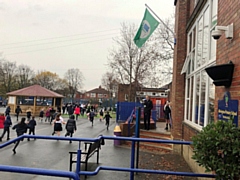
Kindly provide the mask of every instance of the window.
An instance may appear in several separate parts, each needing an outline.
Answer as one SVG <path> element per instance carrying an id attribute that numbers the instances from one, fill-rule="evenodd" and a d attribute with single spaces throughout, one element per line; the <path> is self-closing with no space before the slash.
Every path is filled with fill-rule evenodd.
<path id="1" fill-rule="evenodd" d="M 101 98 L 103 97 L 103 94 L 98 94 L 98 97 Z"/>
<path id="2" fill-rule="evenodd" d="M 43 97 L 37 97 L 36 102 L 36 106 L 52 106 L 53 104 L 53 98 Z"/>
<path id="3" fill-rule="evenodd" d="M 198 129 L 200 129 L 205 126 L 210 122 L 214 121 L 214 107 L 215 87 L 211 79 L 210 79 L 205 71 L 205 68 L 211 65 L 214 65 L 216 61 L 216 41 L 212 40 L 211 36 L 211 32 L 216 25 L 217 19 L 217 8 L 218 0 L 208 0 L 205 6 L 196 19 L 191 29 L 188 33 L 188 39 L 187 58 L 182 71 L 186 72 L 185 100 L 185 105 L 184 116 L 185 122 L 190 124 Z"/>
<path id="4" fill-rule="evenodd" d="M 33 107 L 34 103 L 34 97 L 24 96 L 19 96 L 21 97 L 17 97 L 17 105 L 32 105 Z"/>
<path id="5" fill-rule="evenodd" d="M 95 98 L 96 97 L 96 93 L 91 93 L 90 96 L 91 98 Z"/>

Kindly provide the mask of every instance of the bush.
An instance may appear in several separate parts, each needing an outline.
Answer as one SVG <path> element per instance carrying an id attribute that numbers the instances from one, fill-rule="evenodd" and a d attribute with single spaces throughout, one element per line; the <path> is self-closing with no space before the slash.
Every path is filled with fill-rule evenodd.
<path id="1" fill-rule="evenodd" d="M 239 178 L 240 170 L 240 131 L 232 122 L 232 120 L 228 121 L 222 121 L 220 120 L 215 123 L 208 124 L 206 127 L 204 127 L 200 133 L 193 137 L 192 137 L 194 149 L 194 154 L 192 157 L 199 165 L 205 167 L 206 172 L 214 171 L 218 177 L 215 179 L 230 179 L 234 180 Z"/>

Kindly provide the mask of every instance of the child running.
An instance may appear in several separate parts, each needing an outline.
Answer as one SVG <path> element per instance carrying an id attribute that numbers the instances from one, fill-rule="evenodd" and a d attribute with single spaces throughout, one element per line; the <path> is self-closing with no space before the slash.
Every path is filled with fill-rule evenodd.
<path id="1" fill-rule="evenodd" d="M 106 119 L 106 123 L 107 129 L 108 130 L 110 118 L 112 118 L 109 113 L 108 110 L 107 112 L 103 119 Z"/>
<path id="2" fill-rule="evenodd" d="M 92 124 L 93 127 L 93 123 L 95 114 L 93 110 L 91 110 L 89 114 L 89 119 Z"/>
<path id="3" fill-rule="evenodd" d="M 13 130 L 16 129 L 17 136 L 20 136 L 27 132 L 28 126 L 25 122 L 26 118 L 22 118 L 20 122 L 20 123 L 17 124 L 13 126 L 12 130 L 13 128 Z M 15 145 L 12 151 L 13 151 L 14 154 L 16 154 L 16 149 L 20 142 L 20 140 L 18 140 L 15 144 Z"/>
<path id="4" fill-rule="evenodd" d="M 65 123 L 62 117 L 61 118 L 61 113 L 58 113 L 56 116 L 55 120 L 53 122 L 54 130 L 52 134 L 52 135 L 57 134 L 59 137 L 60 135 L 61 130 L 62 132 L 62 124 L 66 124 L 66 121 Z"/>
<path id="5" fill-rule="evenodd" d="M 67 134 L 66 132 L 65 137 L 68 136 L 72 137 L 74 132 L 77 130 L 76 124 L 75 117 L 74 115 L 71 115 L 69 120 L 67 121 L 66 126 Z M 69 143 L 72 143 L 71 139 Z"/>
<path id="6" fill-rule="evenodd" d="M 29 121 L 28 125 L 29 129 L 29 135 L 33 134 L 34 136 L 35 134 L 35 127 L 37 124 L 34 116 L 31 117 L 33 118 Z M 30 138 L 28 138 L 28 141 L 30 141 Z M 35 138 L 34 140 L 36 140 Z"/>
<path id="7" fill-rule="evenodd" d="M 39 118 L 41 122 L 43 121 L 44 113 L 44 109 L 42 108 L 39 114 Z"/>
<path id="8" fill-rule="evenodd" d="M 7 131 L 7 140 L 10 140 L 10 128 L 12 124 L 11 117 L 8 115 L 7 115 L 5 120 L 4 123 L 4 128 L 3 133 L 0 138 L 0 142 L 1 142 L 3 137 L 4 137 L 4 136 Z M 4 118 L 4 114 L 3 113 L 1 117 Z"/>
<path id="9" fill-rule="evenodd" d="M 103 117 L 104 114 L 102 108 L 99 113 L 100 117 L 100 119 L 98 120 L 102 121 Z"/>

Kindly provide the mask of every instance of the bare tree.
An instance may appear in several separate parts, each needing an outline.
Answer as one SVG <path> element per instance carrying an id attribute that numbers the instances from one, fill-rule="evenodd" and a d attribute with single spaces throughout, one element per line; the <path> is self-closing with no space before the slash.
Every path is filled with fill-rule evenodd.
<path id="1" fill-rule="evenodd" d="M 111 72 L 105 72 L 107 73 L 103 74 L 101 81 L 103 86 L 107 91 L 111 93 L 110 96 L 111 97 L 115 97 L 117 96 L 117 92 L 119 81 L 115 74 Z"/>
<path id="2" fill-rule="evenodd" d="M 77 69 L 71 68 L 73 69 L 70 69 L 66 72 L 64 77 L 68 84 L 69 91 L 72 99 L 75 95 L 77 91 L 81 88 L 82 88 L 83 84 L 84 77 L 83 77 L 82 73 L 79 69 L 75 68 Z"/>
<path id="3" fill-rule="evenodd" d="M 113 72 L 119 79 L 121 83 L 125 84 L 129 84 L 129 100 L 134 102 L 136 90 L 140 84 L 146 87 L 158 87 L 164 84 L 165 80 L 163 79 L 166 77 L 171 80 L 172 68 L 172 64 L 174 44 L 174 38 L 173 34 L 169 31 L 169 27 L 171 30 L 173 26 L 171 23 L 171 18 L 164 21 L 168 28 L 160 23 L 161 24 L 148 40 L 139 50 L 133 41 L 135 35 L 137 31 L 134 24 L 128 25 L 124 23 L 121 24 L 121 37 L 114 39 L 115 43 L 115 47 L 110 51 L 108 65 Z"/>
<path id="4" fill-rule="evenodd" d="M 17 79 L 16 79 L 18 86 L 18 88 L 23 88 L 28 86 L 32 84 L 34 82 L 32 81 L 35 75 L 34 71 L 28 66 L 26 65 L 21 65 L 17 67 Z"/>
<path id="5" fill-rule="evenodd" d="M 12 91 L 16 89 L 16 71 L 17 65 L 16 67 L 16 62 L 10 62 L 5 60 L 1 60 L 0 63 L 0 80 L 2 84 L 1 87 L 2 87 L 1 90 L 2 91 L 1 94 L 5 95 L 7 93 Z"/>

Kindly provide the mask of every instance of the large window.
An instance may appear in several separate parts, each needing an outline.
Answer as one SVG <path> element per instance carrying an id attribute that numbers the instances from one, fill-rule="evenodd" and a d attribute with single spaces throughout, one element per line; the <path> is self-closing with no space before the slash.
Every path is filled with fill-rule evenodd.
<path id="1" fill-rule="evenodd" d="M 17 97 L 17 105 L 29 105 L 33 106 L 34 104 L 34 99 L 35 101 L 34 97 L 30 96 L 19 96 L 21 97 Z M 53 98 L 42 97 L 38 97 L 37 96 L 35 105 L 38 106 L 52 106 L 53 104 Z"/>
<path id="2" fill-rule="evenodd" d="M 214 120 L 214 107 L 215 87 L 205 71 L 205 68 L 212 65 L 216 62 L 216 41 L 212 40 L 211 36 L 211 32 L 215 27 L 217 23 L 217 8 L 218 0 L 208 0 L 205 6 L 199 14 L 196 20 L 188 34 L 188 43 L 186 63 L 187 67 L 184 67 L 184 72 L 186 72 L 185 104 L 185 122 L 186 122 L 199 129 L 206 125 Z"/>

